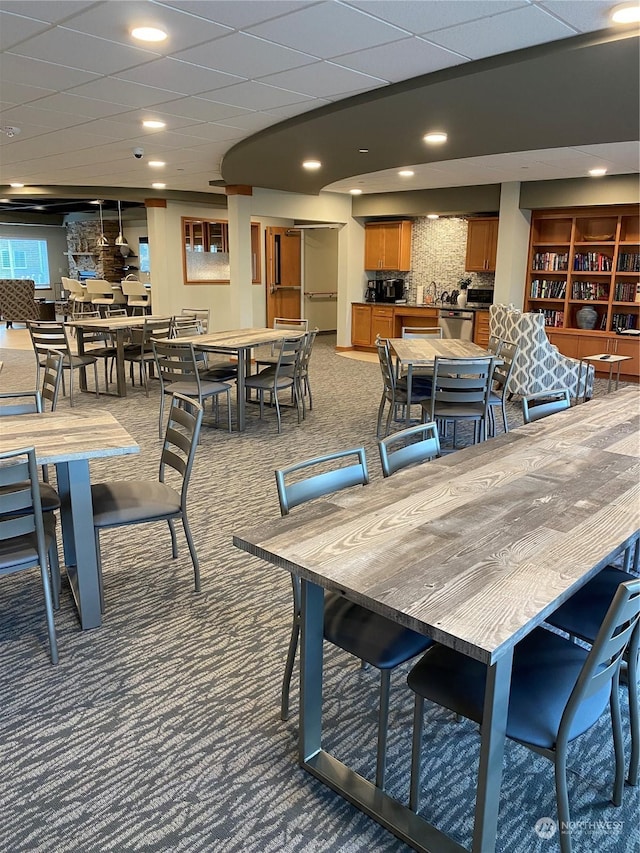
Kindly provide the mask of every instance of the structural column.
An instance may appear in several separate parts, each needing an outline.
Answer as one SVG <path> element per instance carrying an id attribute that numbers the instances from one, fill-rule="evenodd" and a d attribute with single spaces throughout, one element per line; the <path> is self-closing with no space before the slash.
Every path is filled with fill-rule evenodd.
<path id="1" fill-rule="evenodd" d="M 501 184 L 498 238 L 496 264 L 494 303 L 513 303 L 517 308 L 522 308 L 527 266 L 531 211 L 520 209 L 520 182 L 511 182 Z"/>
<path id="2" fill-rule="evenodd" d="M 229 246 L 232 326 L 236 328 L 249 328 L 254 326 L 253 315 L 251 221 L 252 188 L 248 186 L 236 185 L 225 188 L 228 199 L 228 226 Z"/>

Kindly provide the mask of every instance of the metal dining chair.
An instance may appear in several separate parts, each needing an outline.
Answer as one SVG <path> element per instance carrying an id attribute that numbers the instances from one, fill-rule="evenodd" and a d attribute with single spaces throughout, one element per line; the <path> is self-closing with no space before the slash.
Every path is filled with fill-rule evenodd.
<path id="1" fill-rule="evenodd" d="M 413 464 L 421 463 L 440 456 L 440 445 L 437 425 L 433 422 L 415 425 L 395 433 L 378 441 L 383 476 L 388 477 L 397 471 Z"/>
<path id="2" fill-rule="evenodd" d="M 65 323 L 56 322 L 29 321 L 28 327 L 36 359 L 36 386 L 40 387 L 40 372 L 46 362 L 48 350 L 57 350 L 63 354 L 63 371 L 62 382 L 63 394 L 65 393 L 64 372 L 69 371 L 69 395 L 70 405 L 73 406 L 73 374 L 75 370 L 85 369 L 93 365 L 96 397 L 99 395 L 97 367 L 97 358 L 91 354 L 77 355 L 72 353 Z"/>
<path id="3" fill-rule="evenodd" d="M 527 395 L 522 398 L 522 404 L 523 418 L 525 425 L 547 416 L 570 408 L 570 398 L 568 389 L 564 388 L 559 388 Z"/>
<path id="4" fill-rule="evenodd" d="M 380 688 L 376 772 L 376 786 L 384 790 L 385 784 L 390 678 L 391 670 L 421 653 L 432 643 L 430 639 L 383 617 L 351 601 L 338 593 L 326 592 L 324 602 L 324 639 L 380 670 Z M 356 448 L 312 458 L 275 471 L 281 513 L 284 517 L 295 507 L 314 499 L 357 485 L 367 485 L 369 478 L 364 448 Z M 301 588 L 299 578 L 291 574 L 293 594 L 293 621 L 282 688 L 281 705 L 281 719 L 288 719 L 290 686 L 299 638 L 301 619 Z M 310 476 L 300 478 L 300 472 L 315 472 Z"/>

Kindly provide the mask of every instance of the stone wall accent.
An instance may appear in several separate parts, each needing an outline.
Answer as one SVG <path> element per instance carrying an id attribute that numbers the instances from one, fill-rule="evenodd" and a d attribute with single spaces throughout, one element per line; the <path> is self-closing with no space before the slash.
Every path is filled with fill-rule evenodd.
<path id="1" fill-rule="evenodd" d="M 104 220 L 104 233 L 109 242 L 109 246 L 104 248 L 98 247 L 97 243 L 101 233 L 99 220 L 70 222 L 66 226 L 69 268 L 69 277 L 78 279 L 80 271 L 95 272 L 97 278 L 104 279 L 111 282 L 119 283 L 125 275 L 124 269 L 126 262 L 115 242 L 118 235 L 118 221 Z"/>

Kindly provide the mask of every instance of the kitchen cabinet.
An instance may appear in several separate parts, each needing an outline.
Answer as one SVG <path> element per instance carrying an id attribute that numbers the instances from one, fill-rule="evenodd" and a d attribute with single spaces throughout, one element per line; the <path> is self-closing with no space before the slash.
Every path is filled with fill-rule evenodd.
<path id="1" fill-rule="evenodd" d="M 374 346 L 377 337 L 384 338 L 392 338 L 394 335 L 394 310 L 392 306 L 383 306 L 373 305 L 372 310 L 371 335 L 371 345 Z"/>
<path id="2" fill-rule="evenodd" d="M 371 270 L 409 271 L 411 267 L 411 237 L 412 223 L 409 219 L 399 221 L 369 222 L 365 224 L 365 254 L 364 269 Z"/>
<path id="3" fill-rule="evenodd" d="M 473 342 L 477 345 L 486 349 L 489 342 L 489 311 L 476 311 L 475 314 L 474 321 Z"/>
<path id="4" fill-rule="evenodd" d="M 604 353 L 619 340 L 624 344 L 624 340 L 614 335 L 618 329 L 640 329 L 640 303 L 637 299 L 640 280 L 640 219 L 637 206 L 615 206 L 543 211 L 535 211 L 532 217 L 527 278 L 525 290 L 525 310 L 542 312 L 550 331 L 571 331 L 588 341 L 590 335 L 599 338 L 590 354 Z M 575 355 L 568 350 L 579 346 L 567 335 L 563 335 L 559 347 L 564 354 Z M 584 312 L 584 308 L 593 309 L 595 321 L 591 329 L 585 329 Z M 623 365 L 623 370 L 638 375 L 633 362 Z"/>
<path id="5" fill-rule="evenodd" d="M 352 346 L 358 346 L 367 347 L 371 346 L 371 332 L 372 306 L 368 304 L 364 304 L 352 303 L 351 328 L 351 338 Z"/>
<path id="6" fill-rule="evenodd" d="M 495 272 L 497 248 L 498 222 L 498 217 L 487 217 L 485 218 L 468 219 L 467 244 L 465 270 L 477 272 Z"/>
<path id="7" fill-rule="evenodd" d="M 629 356 L 631 360 L 621 363 L 621 377 L 633 380 L 640 378 L 640 338 L 631 336 L 605 335 L 601 333 L 584 331 L 580 334 L 570 330 L 548 330 L 547 335 L 552 344 L 556 346 L 563 355 L 579 359 L 586 356 L 609 353 L 611 354 Z M 595 365 L 597 373 L 603 376 L 608 376 L 608 366 L 604 362 L 602 366 Z"/>

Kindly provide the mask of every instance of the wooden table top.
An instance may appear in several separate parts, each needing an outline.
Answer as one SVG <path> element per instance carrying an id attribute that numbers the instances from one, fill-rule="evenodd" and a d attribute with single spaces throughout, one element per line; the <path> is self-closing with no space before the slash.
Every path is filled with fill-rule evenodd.
<path id="1" fill-rule="evenodd" d="M 328 589 L 341 591 L 353 600 L 486 663 L 494 662 L 604 566 L 619 548 L 629 543 L 640 527 L 640 392 L 635 387 L 612 393 L 482 443 L 403 471 L 362 488 L 350 489 L 304 507 L 257 530 L 234 535 L 235 546 Z"/>
<path id="2" fill-rule="evenodd" d="M 488 351 L 470 341 L 457 339 L 419 338 L 391 338 L 389 342 L 399 361 L 405 364 L 433 366 L 436 356 L 447 358 L 485 358 L 491 355 Z"/>
<path id="3" fill-rule="evenodd" d="M 132 437 L 110 413 L 88 413 L 47 412 L 47 413 L 6 417 L 0 418 L 0 453 L 27 447 L 35 447 L 38 464 L 52 464 L 77 460 L 139 453 L 140 447 Z"/>
<path id="4" fill-rule="evenodd" d="M 107 318 L 95 318 L 79 319 L 67 322 L 65 325 L 77 328 L 100 329 L 108 331 L 113 331 L 124 328 L 140 327 L 144 326 L 145 320 L 166 320 L 171 319 L 166 315 L 138 315 L 134 316 L 118 316 Z"/>
<path id="5" fill-rule="evenodd" d="M 236 330 L 220 331 L 199 335 L 182 337 L 178 339 L 178 343 L 191 343 L 199 349 L 216 348 L 222 348 L 232 350 L 249 349 L 255 346 L 274 342 L 290 338 L 301 338 L 305 333 L 301 331 L 266 328 L 246 328 Z"/>

